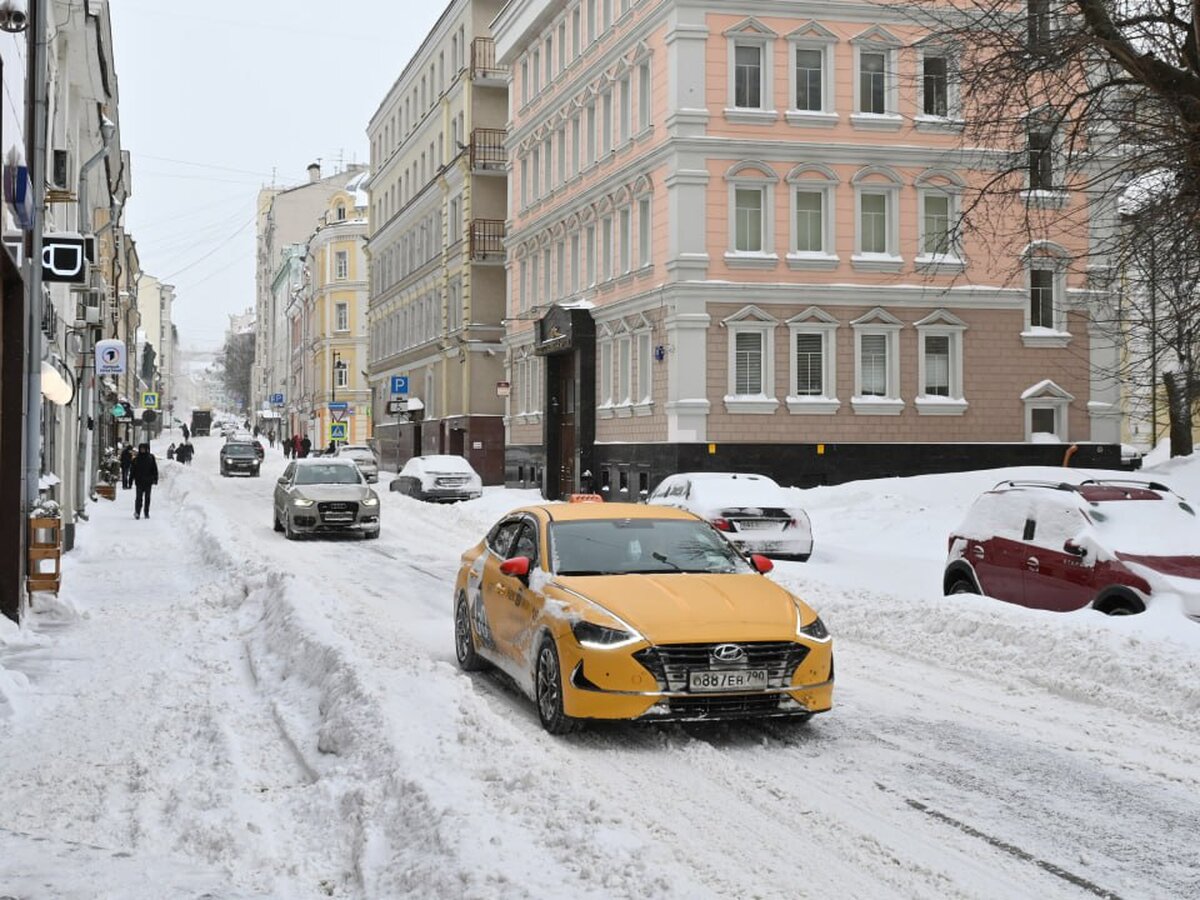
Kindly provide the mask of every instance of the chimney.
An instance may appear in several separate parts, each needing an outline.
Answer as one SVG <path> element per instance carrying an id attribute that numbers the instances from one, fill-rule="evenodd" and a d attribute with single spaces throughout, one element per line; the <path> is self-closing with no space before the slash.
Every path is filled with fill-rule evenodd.
<path id="1" fill-rule="evenodd" d="M 310 183 L 315 183 L 319 181 L 321 177 L 321 167 L 319 163 L 312 163 L 307 168 Z"/>

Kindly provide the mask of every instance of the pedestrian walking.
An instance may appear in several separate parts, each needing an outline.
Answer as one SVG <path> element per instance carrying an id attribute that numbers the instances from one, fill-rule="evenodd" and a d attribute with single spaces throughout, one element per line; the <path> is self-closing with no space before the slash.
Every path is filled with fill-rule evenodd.
<path id="1" fill-rule="evenodd" d="M 300 458 L 301 441 L 299 435 L 294 433 L 291 439 L 292 447 L 292 454 L 293 458 Z"/>
<path id="2" fill-rule="evenodd" d="M 175 459 L 176 444 L 171 443 L 168 448 L 166 453 L 166 457 L 169 461 Z"/>
<path id="3" fill-rule="evenodd" d="M 286 459 L 291 456 L 292 441 L 286 438 L 281 441 L 281 448 Z"/>
<path id="4" fill-rule="evenodd" d="M 150 451 L 149 443 L 143 443 L 139 445 L 138 453 L 131 466 L 134 484 L 136 489 L 135 496 L 135 519 L 140 519 L 144 513 L 145 517 L 149 519 L 152 488 L 158 481 L 158 470 L 156 460 Z"/>
<path id="5" fill-rule="evenodd" d="M 274 430 L 270 430 L 268 433 L 268 437 L 269 445 L 272 449 L 274 447 L 276 434 Z"/>
<path id="6" fill-rule="evenodd" d="M 122 480 L 122 485 L 123 489 L 129 489 L 132 485 L 131 476 L 130 474 L 134 456 L 131 446 L 127 444 L 122 451 L 119 458 Z"/>
<path id="7" fill-rule="evenodd" d="M 186 423 L 182 423 L 182 431 L 183 441 L 186 443 L 190 438 L 190 432 L 189 427 Z"/>
<path id="8" fill-rule="evenodd" d="M 305 436 L 301 441 L 301 450 L 300 454 L 301 458 L 307 458 L 312 450 L 312 443 L 309 437 Z"/>

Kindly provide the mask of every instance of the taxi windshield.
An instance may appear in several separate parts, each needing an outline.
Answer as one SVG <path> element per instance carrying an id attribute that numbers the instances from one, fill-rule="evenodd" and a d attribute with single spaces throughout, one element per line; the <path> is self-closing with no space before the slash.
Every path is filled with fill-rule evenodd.
<path id="1" fill-rule="evenodd" d="M 719 533 L 705 522 L 691 520 L 657 519 L 606 519 L 552 523 L 549 532 L 554 573 L 562 576 L 589 575 L 699 573 L 731 573 L 752 572 L 751 567 Z"/>

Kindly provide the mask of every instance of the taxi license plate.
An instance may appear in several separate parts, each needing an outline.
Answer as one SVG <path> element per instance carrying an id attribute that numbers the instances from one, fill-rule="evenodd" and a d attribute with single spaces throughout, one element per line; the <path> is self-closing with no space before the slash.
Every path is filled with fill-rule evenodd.
<path id="1" fill-rule="evenodd" d="M 735 669 L 722 671 L 716 670 L 694 670 L 689 673 L 689 690 L 695 692 L 749 690 L 761 689 L 768 687 L 768 674 L 766 670 Z"/>

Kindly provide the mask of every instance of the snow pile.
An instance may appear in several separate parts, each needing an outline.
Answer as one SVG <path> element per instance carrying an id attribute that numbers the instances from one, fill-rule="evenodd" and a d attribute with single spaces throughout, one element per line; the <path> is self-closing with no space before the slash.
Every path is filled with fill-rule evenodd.
<path id="1" fill-rule="evenodd" d="M 21 672 L 5 670 L 3 663 L 5 648 L 14 648 L 27 644 L 31 636 L 22 630 L 13 622 L 4 616 L 0 616 L 0 721 L 12 718 L 24 709 L 23 696 L 28 687 L 28 678 Z"/>

